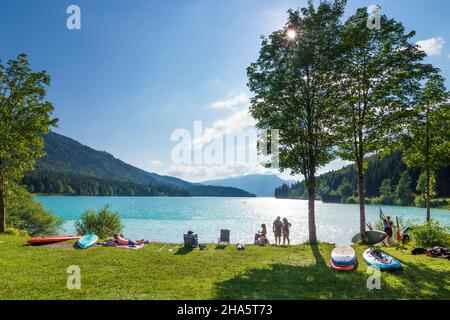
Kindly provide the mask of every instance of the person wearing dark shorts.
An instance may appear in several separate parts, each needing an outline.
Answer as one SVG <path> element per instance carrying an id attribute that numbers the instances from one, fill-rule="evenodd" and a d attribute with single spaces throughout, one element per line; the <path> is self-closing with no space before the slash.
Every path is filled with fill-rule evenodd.
<path id="1" fill-rule="evenodd" d="M 273 223 L 273 231 L 275 239 L 275 245 L 281 245 L 282 226 L 283 224 L 279 215 Z"/>
<path id="2" fill-rule="evenodd" d="M 392 245 L 392 240 L 391 240 L 393 233 L 394 224 L 391 220 L 391 218 L 390 216 L 386 216 L 386 219 L 383 220 L 384 227 L 384 231 L 387 235 L 387 239 L 388 245 Z"/>
<path id="3" fill-rule="evenodd" d="M 289 247 L 290 243 L 290 238 L 289 238 L 291 223 L 286 219 L 288 218 L 283 218 L 282 230 L 283 232 L 283 247 L 287 241 Z"/>

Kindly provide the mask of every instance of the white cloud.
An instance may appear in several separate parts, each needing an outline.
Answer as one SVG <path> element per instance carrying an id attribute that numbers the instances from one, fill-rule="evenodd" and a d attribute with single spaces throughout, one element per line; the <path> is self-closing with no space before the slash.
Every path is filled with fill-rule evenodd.
<path id="1" fill-rule="evenodd" d="M 162 162 L 159 160 L 152 160 L 151 162 L 150 160 L 150 165 L 153 167 L 158 167 L 162 166 Z"/>
<path id="2" fill-rule="evenodd" d="M 207 144 L 215 139 L 221 138 L 225 135 L 241 130 L 244 130 L 251 127 L 255 126 L 256 122 L 254 118 L 250 114 L 248 109 L 250 105 L 246 104 L 246 105 L 239 109 L 235 110 L 224 118 L 218 119 L 214 121 L 212 127 L 204 129 L 203 134 L 201 137 L 194 139 L 192 143 L 195 148 L 200 148 Z M 247 103 L 249 98 L 246 98 Z"/>
<path id="3" fill-rule="evenodd" d="M 239 93 L 241 94 L 234 95 L 225 100 L 220 100 L 215 102 L 211 104 L 211 108 L 216 109 L 231 109 L 238 106 L 249 102 L 249 100 L 248 96 L 244 93 Z"/>
<path id="4" fill-rule="evenodd" d="M 236 112 L 225 118 L 219 119 L 214 122 L 212 128 L 206 128 L 204 134 L 204 139 L 208 142 L 216 138 L 221 137 L 226 134 L 238 130 L 247 128 L 256 124 L 256 121 L 251 116 L 248 111 L 248 109 L 244 109 Z"/>
<path id="5" fill-rule="evenodd" d="M 420 48 L 422 50 L 428 55 L 431 56 L 437 56 L 441 55 L 443 47 L 445 42 L 443 38 L 441 37 L 435 37 L 428 39 L 419 41 L 416 43 Z"/>

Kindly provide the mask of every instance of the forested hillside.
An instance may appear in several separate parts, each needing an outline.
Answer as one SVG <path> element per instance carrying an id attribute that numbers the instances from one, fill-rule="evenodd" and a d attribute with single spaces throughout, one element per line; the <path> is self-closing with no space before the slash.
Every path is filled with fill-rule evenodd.
<path id="1" fill-rule="evenodd" d="M 94 195 L 109 196 L 113 195 L 130 196 L 229 196 L 246 197 L 254 195 L 237 188 L 202 185 L 188 182 L 178 178 L 151 173 L 132 166 L 104 151 L 98 151 L 67 137 L 55 133 L 51 133 L 45 137 L 45 157 L 38 159 L 35 170 L 27 173 L 22 181 L 30 192 L 44 194 L 85 195 Z"/>
<path id="2" fill-rule="evenodd" d="M 366 179 L 365 184 L 367 197 L 376 197 L 380 195 L 380 188 L 383 180 L 390 179 L 393 186 L 397 185 L 403 172 L 407 171 L 411 179 L 411 190 L 415 192 L 420 172 L 418 168 L 407 168 L 403 161 L 401 152 L 396 152 L 382 158 L 379 156 L 373 156 L 367 159 L 368 165 L 366 172 Z M 356 194 L 356 170 L 353 164 L 341 169 L 329 172 L 319 176 L 317 180 L 318 190 L 318 195 L 329 194 L 339 194 L 343 184 L 348 182 L 351 186 L 351 194 Z M 450 197 L 450 166 L 436 171 L 436 189 L 437 197 Z M 305 192 L 306 188 L 304 182 L 303 181 L 293 184 L 291 188 L 286 185 L 278 187 L 275 191 L 275 196 L 279 198 L 302 198 L 306 196 Z"/>

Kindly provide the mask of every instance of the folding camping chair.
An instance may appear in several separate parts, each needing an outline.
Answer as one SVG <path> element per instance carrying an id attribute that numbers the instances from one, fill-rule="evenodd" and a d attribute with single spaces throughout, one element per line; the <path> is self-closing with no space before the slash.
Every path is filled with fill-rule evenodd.
<path id="1" fill-rule="evenodd" d="M 189 233 L 183 235 L 184 241 L 184 247 L 189 248 L 193 248 L 197 247 L 198 243 L 198 235 L 194 233 L 191 231 L 187 232 Z"/>
<path id="2" fill-rule="evenodd" d="M 218 245 L 226 245 L 230 244 L 230 230 L 222 229 L 221 228 L 220 234 L 220 238 L 218 240 Z"/>

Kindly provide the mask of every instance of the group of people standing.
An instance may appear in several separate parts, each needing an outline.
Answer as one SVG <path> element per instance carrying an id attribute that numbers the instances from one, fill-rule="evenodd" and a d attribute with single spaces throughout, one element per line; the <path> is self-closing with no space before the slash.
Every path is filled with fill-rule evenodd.
<path id="1" fill-rule="evenodd" d="M 272 228 L 274 234 L 275 240 L 275 245 L 281 245 L 281 237 L 283 237 L 283 245 L 290 244 L 290 239 L 289 235 L 291 226 L 292 226 L 290 222 L 285 218 L 281 219 L 279 215 L 273 223 Z M 264 244 L 268 243 L 267 236 L 267 229 L 266 224 L 261 224 L 261 230 L 255 234 L 255 244 Z"/>

